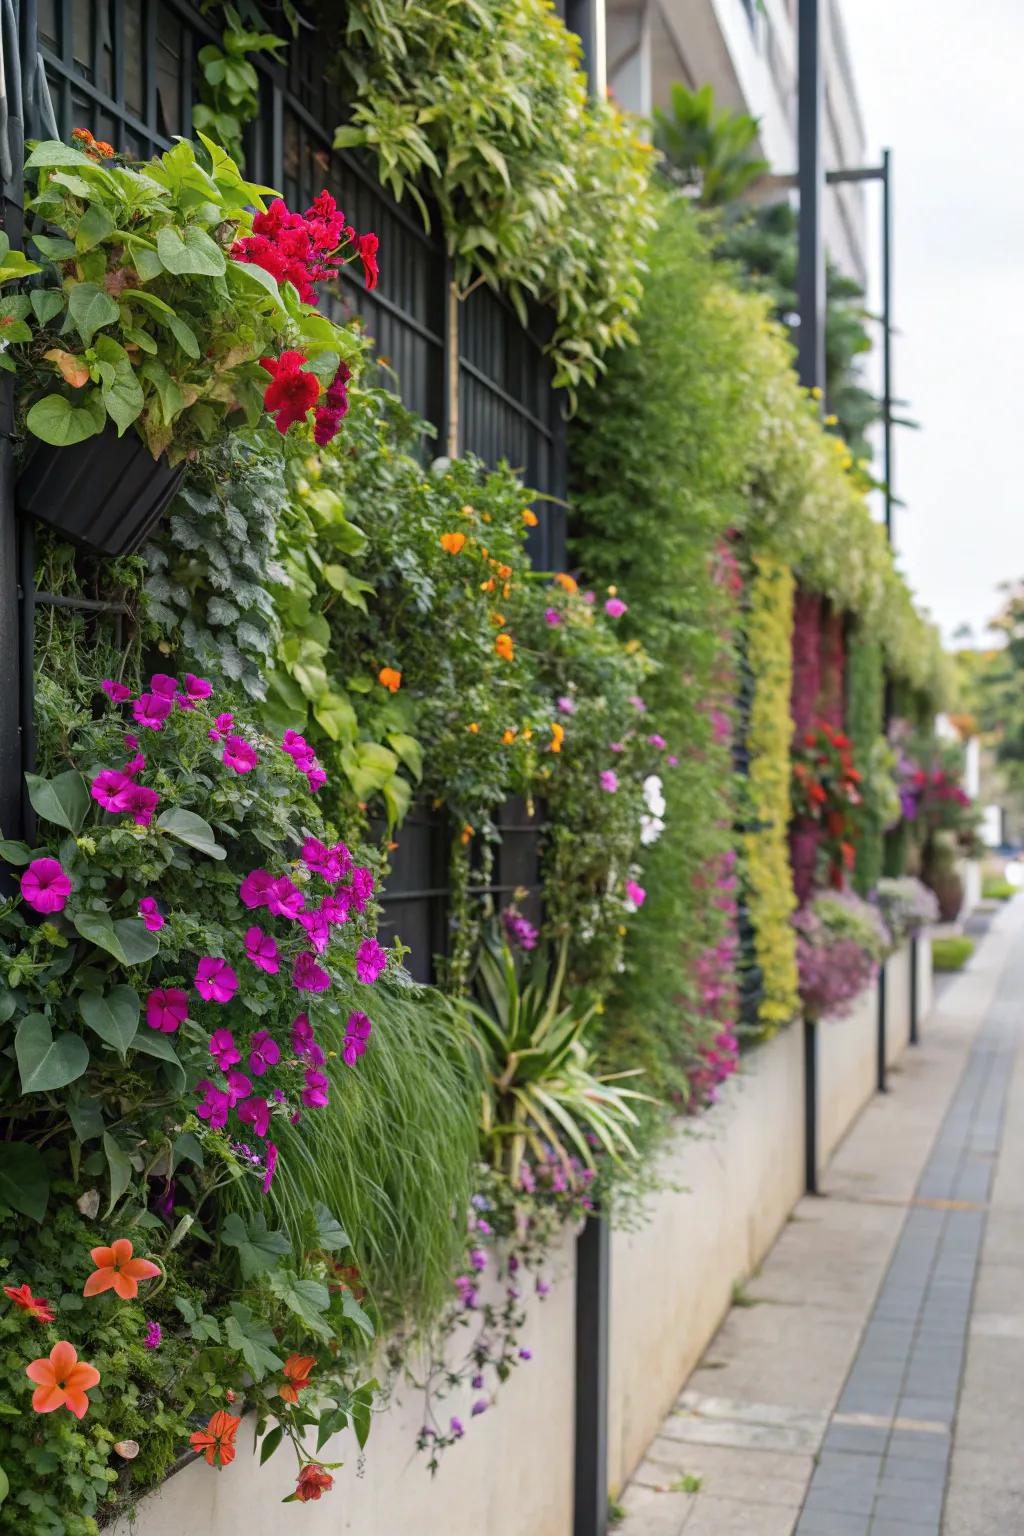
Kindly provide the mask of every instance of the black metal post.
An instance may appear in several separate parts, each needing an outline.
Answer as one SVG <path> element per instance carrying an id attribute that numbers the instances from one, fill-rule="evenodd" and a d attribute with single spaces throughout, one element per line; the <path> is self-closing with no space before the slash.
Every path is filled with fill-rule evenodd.
<path id="1" fill-rule="evenodd" d="M 565 0 L 565 20 L 567 28 L 580 38 L 582 65 L 587 74 L 591 96 L 602 99 L 606 91 L 605 0 Z"/>
<path id="2" fill-rule="evenodd" d="M 885 148 L 882 157 L 883 213 L 882 293 L 883 303 L 883 436 L 885 523 L 887 538 L 892 544 L 894 499 L 893 490 L 892 406 L 892 217 L 891 151 Z"/>
<path id="3" fill-rule="evenodd" d="M 810 1195 L 819 1195 L 818 1178 L 818 1026 L 815 1021 L 804 1019 L 805 1131 L 805 1192 Z"/>
<path id="4" fill-rule="evenodd" d="M 577 1244 L 576 1314 L 574 1536 L 606 1536 L 608 1527 L 607 1436 L 609 1330 L 610 1233 L 608 1222 L 599 1215 L 589 1216 Z"/>
<path id="5" fill-rule="evenodd" d="M 821 141 L 822 89 L 819 0 L 799 0 L 798 63 L 798 174 L 800 205 L 797 288 L 800 319 L 798 341 L 798 373 L 805 388 L 825 390 L 825 266 L 822 236 L 822 207 L 824 184 Z"/>
<path id="6" fill-rule="evenodd" d="M 16 837 L 24 830 L 21 812 L 22 744 L 20 733 L 20 657 L 18 591 L 18 548 L 13 445 L 14 415 L 13 376 L 4 372 L 0 386 L 0 829 L 5 837 Z M 0 222 L 12 249 L 22 249 L 24 196 L 22 175 L 24 132 L 20 62 L 12 11 L 5 10 L 3 18 L 0 119 L 2 188 L 0 199 Z"/>
<path id="7" fill-rule="evenodd" d="M 884 962 L 879 967 L 877 1001 L 877 1088 L 880 1093 L 888 1092 L 887 1083 L 887 981 L 886 966 Z"/>
<path id="8" fill-rule="evenodd" d="M 910 959 L 910 1031 L 909 1040 L 911 1045 L 917 1045 L 919 1041 L 919 984 L 918 953 L 919 937 L 916 932 L 911 936 Z"/>

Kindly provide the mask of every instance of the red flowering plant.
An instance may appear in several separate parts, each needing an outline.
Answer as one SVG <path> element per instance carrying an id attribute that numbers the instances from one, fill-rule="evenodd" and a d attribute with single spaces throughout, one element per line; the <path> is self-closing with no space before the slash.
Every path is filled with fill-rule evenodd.
<path id="1" fill-rule="evenodd" d="M 793 815 L 794 819 L 813 822 L 820 828 L 819 862 L 823 863 L 826 882 L 835 889 L 841 889 L 854 866 L 858 831 L 857 811 L 862 802 L 860 773 L 854 766 L 852 744 L 849 737 L 823 720 L 818 720 L 793 747 Z"/>
<path id="2" fill-rule="evenodd" d="M 77 147 L 50 140 L 34 145 L 25 167 L 37 190 L 27 205 L 35 217 L 30 241 L 36 262 L 11 255 L 0 267 L 0 282 L 40 273 L 33 291 L 9 293 L 0 303 L 6 342 L 0 366 L 17 371 L 27 433 L 61 447 L 98 435 L 111 422 L 119 435 L 137 430 L 155 458 L 184 459 L 234 423 L 254 423 L 268 410 L 282 434 L 297 424 L 309 426 L 318 445 L 335 436 L 348 407 L 347 387 L 365 346 L 354 330 L 336 324 L 316 309 L 319 286 L 334 281 L 347 263 L 360 262 L 368 287 L 377 283 L 377 236 L 357 234 L 326 190 L 302 213 L 291 211 L 268 188 L 244 181 L 234 161 L 205 136 L 206 165 L 186 139 L 146 163 L 133 163 L 79 134 Z"/>

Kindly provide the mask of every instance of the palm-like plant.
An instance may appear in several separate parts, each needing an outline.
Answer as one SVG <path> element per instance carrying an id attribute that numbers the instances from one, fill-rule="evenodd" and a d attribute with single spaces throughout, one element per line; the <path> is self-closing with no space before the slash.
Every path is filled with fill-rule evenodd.
<path id="1" fill-rule="evenodd" d="M 481 1127 L 495 1166 L 516 1183 L 526 1155 L 540 1165 L 557 1158 L 568 1171 L 575 1160 L 592 1169 L 596 1150 L 619 1162 L 637 1154 L 629 1132 L 639 1122 L 630 1102 L 647 1097 L 620 1084 L 637 1072 L 598 1075 L 584 1038 L 596 1007 L 577 1008 L 572 1001 L 561 1004 L 568 948 L 563 942 L 553 971 L 542 954 L 534 958 L 521 976 L 509 947 L 491 937 L 481 947 L 476 976 L 477 998 L 453 999 L 452 1008 L 480 1055 L 486 1077 Z"/>

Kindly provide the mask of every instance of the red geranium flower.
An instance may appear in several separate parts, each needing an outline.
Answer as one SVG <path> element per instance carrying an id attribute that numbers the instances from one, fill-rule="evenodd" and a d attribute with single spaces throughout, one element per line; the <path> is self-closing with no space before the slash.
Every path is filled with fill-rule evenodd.
<path id="1" fill-rule="evenodd" d="M 261 358 L 261 365 L 272 377 L 264 395 L 264 407 L 274 416 L 278 431 L 284 435 L 293 423 L 302 422 L 316 403 L 320 392 L 319 382 L 314 375 L 302 371 L 302 366 L 307 360 L 303 354 L 295 351 L 285 350 L 278 359 Z"/>
<path id="2" fill-rule="evenodd" d="M 379 248 L 379 239 L 375 233 L 371 232 L 358 236 L 357 245 L 358 254 L 362 262 L 367 290 L 372 291 L 377 286 L 379 275 L 379 267 L 377 259 L 377 252 Z"/>
<path id="3" fill-rule="evenodd" d="M 328 1492 L 333 1486 L 334 1478 L 321 1466 L 311 1462 L 303 1466 L 299 1475 L 294 1496 L 299 1502 L 318 1501 L 324 1492 Z"/>
<path id="4" fill-rule="evenodd" d="M 54 1322 L 55 1314 L 46 1300 L 34 1297 L 31 1292 L 30 1286 L 26 1283 L 19 1287 L 9 1286 L 3 1287 L 5 1293 L 15 1305 L 35 1320 L 42 1322 Z"/>

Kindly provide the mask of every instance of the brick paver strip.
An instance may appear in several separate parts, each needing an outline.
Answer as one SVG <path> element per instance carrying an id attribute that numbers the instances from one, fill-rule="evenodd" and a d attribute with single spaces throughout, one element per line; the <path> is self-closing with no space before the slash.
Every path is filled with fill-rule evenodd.
<path id="1" fill-rule="evenodd" d="M 1024 987 L 1024 956 L 1014 959 L 1003 974 L 929 1158 L 839 1402 L 826 1430 L 822 1452 L 808 1489 L 795 1536 L 939 1536 L 974 1285 L 1020 1025 L 1020 997 Z"/>

